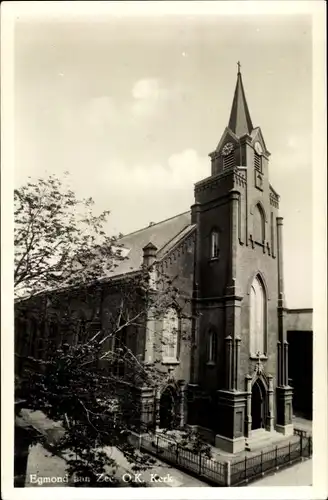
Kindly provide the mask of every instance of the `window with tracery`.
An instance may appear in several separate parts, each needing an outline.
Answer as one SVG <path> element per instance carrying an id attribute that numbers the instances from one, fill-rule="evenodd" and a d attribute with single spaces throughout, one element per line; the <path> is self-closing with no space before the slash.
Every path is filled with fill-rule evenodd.
<path id="1" fill-rule="evenodd" d="M 163 321 L 162 346 L 162 359 L 164 362 L 177 361 L 178 357 L 179 326 L 179 317 L 177 312 L 175 308 L 171 308 L 167 310 L 164 316 Z"/>
<path id="2" fill-rule="evenodd" d="M 250 292 L 250 352 L 251 356 L 255 356 L 259 354 L 266 354 L 266 317 L 267 301 L 265 289 L 261 279 L 258 275 L 253 281 Z"/>

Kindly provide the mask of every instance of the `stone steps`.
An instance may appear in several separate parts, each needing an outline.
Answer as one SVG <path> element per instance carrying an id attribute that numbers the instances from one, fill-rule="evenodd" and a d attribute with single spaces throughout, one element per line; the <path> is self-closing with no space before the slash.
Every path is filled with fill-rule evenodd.
<path id="1" fill-rule="evenodd" d="M 256 430 L 251 437 L 245 439 L 245 451 L 251 451 L 263 449 L 272 445 L 280 443 L 284 441 L 290 441 L 293 436 L 285 436 L 278 432 L 274 431 L 269 432 L 264 429 Z"/>

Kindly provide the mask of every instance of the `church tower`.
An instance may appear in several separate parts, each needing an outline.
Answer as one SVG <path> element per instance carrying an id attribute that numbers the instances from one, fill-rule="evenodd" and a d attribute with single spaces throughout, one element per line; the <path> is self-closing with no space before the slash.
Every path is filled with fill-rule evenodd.
<path id="1" fill-rule="evenodd" d="M 269 182 L 268 164 L 270 155 L 260 127 L 254 127 L 247 103 L 239 63 L 237 81 L 228 124 L 215 150 L 209 155 L 211 159 L 211 176 L 195 184 L 195 202 L 192 208 L 192 220 L 196 227 L 195 273 L 194 299 L 196 315 L 190 389 L 192 394 L 189 414 L 191 422 L 206 433 L 209 429 L 215 434 L 215 445 L 233 454 L 245 448 L 245 437 L 250 438 L 260 429 L 288 434 L 292 432 L 292 390 L 288 383 L 287 363 L 288 357 L 288 345 L 286 340 L 282 245 L 283 219 L 278 215 L 279 197 Z"/>

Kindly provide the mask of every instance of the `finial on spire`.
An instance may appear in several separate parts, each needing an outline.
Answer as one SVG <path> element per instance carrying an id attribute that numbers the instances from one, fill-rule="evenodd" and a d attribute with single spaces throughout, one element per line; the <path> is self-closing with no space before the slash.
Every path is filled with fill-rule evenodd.
<path id="1" fill-rule="evenodd" d="M 238 70 L 238 74 L 240 74 L 241 63 L 238 61 L 237 64 Z"/>

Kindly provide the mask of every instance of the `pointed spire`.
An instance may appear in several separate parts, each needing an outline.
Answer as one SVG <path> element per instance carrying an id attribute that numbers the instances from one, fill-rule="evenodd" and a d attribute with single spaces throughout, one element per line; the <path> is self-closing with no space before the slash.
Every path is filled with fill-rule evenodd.
<path id="1" fill-rule="evenodd" d="M 229 128 L 239 137 L 245 134 L 250 134 L 253 129 L 253 127 L 245 96 L 240 69 L 240 61 L 237 64 L 238 68 L 237 81 L 233 101 L 229 122 Z"/>

